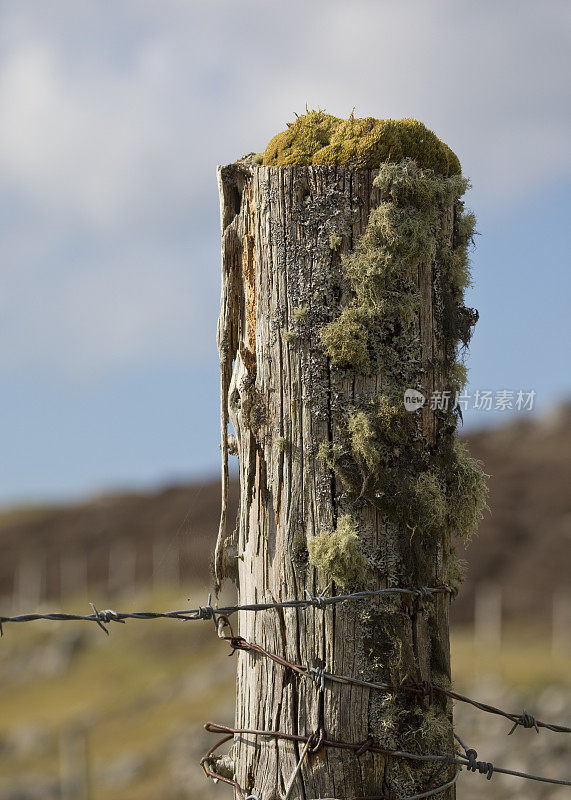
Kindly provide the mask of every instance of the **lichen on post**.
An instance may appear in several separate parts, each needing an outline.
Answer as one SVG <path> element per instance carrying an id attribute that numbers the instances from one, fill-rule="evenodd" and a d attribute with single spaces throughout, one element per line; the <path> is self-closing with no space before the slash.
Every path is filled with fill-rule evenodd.
<path id="1" fill-rule="evenodd" d="M 236 581 L 240 603 L 302 598 L 327 586 L 330 592 L 390 587 L 458 586 L 461 576 L 453 538 L 472 536 L 486 502 L 485 476 L 456 436 L 457 411 L 452 408 L 405 410 L 404 391 L 412 388 L 430 399 L 432 392 L 458 392 L 466 376 L 458 350 L 468 342 L 476 313 L 463 306 L 463 292 L 469 281 L 468 251 L 475 223 L 460 199 L 468 185 L 455 154 L 418 121 L 338 119 L 319 111 L 307 113 L 271 141 L 262 156 L 254 154 L 219 170 L 222 228 L 222 299 L 218 335 L 221 364 L 223 483 L 227 486 L 229 422 L 236 434 L 241 493 L 237 525 L 226 525 L 225 502 L 214 566 L 217 582 L 230 575 Z M 403 596 L 347 603 L 324 610 L 283 609 L 239 616 L 239 634 L 296 664 L 325 664 L 329 672 L 380 682 L 451 685 L 447 593 L 413 601 Z M 406 692 L 383 693 L 358 686 L 328 684 L 322 697 L 317 686 L 258 654 L 238 653 L 236 727 L 307 735 L 324 728 L 329 738 L 354 743 L 372 738 L 380 746 L 419 753 L 452 751 L 452 706 L 438 693 L 431 700 Z M 399 798 L 445 783 L 452 770 L 375 754 L 323 749 L 305 760 L 292 798 L 373 796 L 391 789 Z M 301 753 L 294 742 L 243 735 L 234 743 L 234 773 L 242 788 L 267 800 L 280 799 Z"/>

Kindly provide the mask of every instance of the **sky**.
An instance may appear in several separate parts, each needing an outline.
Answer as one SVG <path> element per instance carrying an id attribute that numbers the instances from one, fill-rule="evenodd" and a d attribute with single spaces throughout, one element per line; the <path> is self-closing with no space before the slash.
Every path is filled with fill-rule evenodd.
<path id="1" fill-rule="evenodd" d="M 220 286 L 220 240 L 216 166 L 263 147 L 308 105 L 341 116 L 416 117 L 437 133 L 459 156 L 473 187 L 466 202 L 476 212 L 479 233 L 472 259 L 474 284 L 466 301 L 480 310 L 480 318 L 469 355 L 471 401 L 464 415 L 468 429 L 509 420 L 516 412 L 473 409 L 475 391 L 535 391 L 533 414 L 544 414 L 571 394 L 568 375 L 569 293 L 568 221 L 571 215 L 571 170 L 569 76 L 571 69 L 571 5 L 565 0 L 478 0 L 325 0 L 278 2 L 269 0 L 71 0 L 3 0 L 0 15 L 0 504 L 70 500 L 111 489 L 142 488 L 215 475 L 219 464 L 219 385 L 215 336 Z"/>

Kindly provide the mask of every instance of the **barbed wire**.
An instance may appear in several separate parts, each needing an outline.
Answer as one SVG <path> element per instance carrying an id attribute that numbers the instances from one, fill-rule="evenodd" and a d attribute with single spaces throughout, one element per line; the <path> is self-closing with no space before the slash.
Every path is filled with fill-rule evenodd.
<path id="1" fill-rule="evenodd" d="M 330 605 L 377 596 L 401 595 L 434 600 L 434 594 L 453 592 L 449 586 L 442 585 L 435 587 L 394 587 L 376 590 L 366 590 L 349 594 L 326 596 L 327 587 L 315 596 L 306 591 L 307 598 L 237 605 L 213 606 L 209 595 L 207 605 L 191 609 L 160 612 L 155 611 L 119 612 L 112 609 L 99 610 L 91 602 L 92 613 L 85 615 L 58 612 L 44 613 L 31 613 L 12 616 L 0 616 L 0 636 L 3 636 L 3 624 L 26 622 L 41 620 L 94 622 L 109 636 L 108 623 L 115 622 L 123 624 L 128 620 L 178 619 L 184 621 L 213 620 L 219 637 L 230 641 L 232 648 L 257 652 L 288 668 L 311 677 L 316 669 L 294 664 L 238 636 L 234 636 L 228 617 L 240 611 L 257 612 L 273 609 L 291 608 L 305 610 L 312 608 L 324 610 Z M 321 679 L 339 683 L 357 685 L 381 691 L 404 691 L 424 695 L 443 694 L 455 700 L 469 704 L 485 712 L 502 716 L 514 724 L 508 735 L 512 734 L 518 727 L 533 728 L 538 732 L 541 727 L 555 732 L 571 733 L 571 727 L 544 722 L 536 718 L 524 709 L 521 714 L 515 714 L 429 682 L 418 684 L 404 684 L 399 686 L 389 683 L 372 682 L 327 672 Z M 232 633 L 229 637 L 222 635 L 227 626 Z"/>
<path id="2" fill-rule="evenodd" d="M 184 621 L 212 620 L 216 623 L 217 617 L 221 615 L 227 617 L 240 611 L 256 612 L 274 609 L 283 609 L 290 608 L 304 610 L 311 608 L 324 609 L 334 604 L 376 596 L 407 595 L 411 597 L 433 599 L 436 593 L 454 593 L 451 587 L 443 585 L 435 587 L 412 587 L 398 588 L 394 587 L 375 590 L 366 590 L 350 594 L 326 596 L 327 587 L 319 594 L 315 596 L 305 590 L 308 598 L 223 606 L 212 606 L 210 594 L 207 605 L 198 608 L 161 612 L 151 611 L 129 612 L 118 612 L 112 609 L 99 610 L 91 602 L 92 613 L 83 615 L 71 613 L 56 612 L 42 613 L 27 613 L 11 616 L 0 616 L 0 636 L 3 636 L 3 624 L 8 623 L 19 623 L 43 620 L 62 621 L 78 621 L 95 622 L 106 634 L 110 634 L 105 625 L 114 622 L 123 623 L 127 620 L 177 619 Z"/>
<path id="3" fill-rule="evenodd" d="M 422 754 L 382 747 L 370 737 L 363 743 L 350 743 L 327 738 L 322 730 L 308 735 L 293 734 L 280 731 L 272 731 L 243 728 L 235 728 L 208 721 L 203 727 L 209 732 L 226 734 L 209 749 L 201 761 L 204 770 L 208 777 L 222 781 L 234 787 L 238 793 L 245 796 L 245 792 L 235 780 L 221 775 L 214 770 L 216 760 L 213 756 L 217 749 L 237 735 L 250 735 L 296 742 L 305 744 L 307 753 L 317 753 L 322 747 L 353 751 L 357 756 L 370 752 L 391 757 L 423 762 L 439 762 L 444 764 L 465 767 L 467 771 L 485 775 L 489 781 L 494 773 L 502 774 L 554 785 L 571 786 L 571 781 L 551 778 L 495 766 L 492 762 L 478 760 L 478 754 L 476 750 L 467 747 L 457 734 L 454 734 L 465 753 Z M 429 797 L 449 787 L 450 783 L 401 800 L 415 800 L 422 797 Z M 394 800 L 394 795 L 385 794 L 365 799 L 367 800 Z M 365 800 L 364 798 L 353 797 L 349 800 Z M 257 795 L 250 795 L 258 800 Z"/>
<path id="4" fill-rule="evenodd" d="M 84 615 L 59 612 L 22 614 L 11 616 L 0 616 L 0 636 L 3 636 L 3 624 L 45 620 L 94 622 L 109 636 L 107 625 L 112 622 L 124 624 L 128 620 L 177 619 L 183 621 L 212 620 L 219 637 L 229 642 L 233 653 L 237 650 L 256 652 L 301 675 L 315 681 L 320 691 L 324 693 L 326 681 L 359 686 L 387 692 L 405 691 L 431 697 L 436 693 L 470 704 L 482 711 L 505 717 L 514 724 L 508 735 L 512 734 L 518 726 L 536 729 L 544 728 L 556 732 L 571 733 L 571 728 L 540 721 L 524 709 L 521 714 L 510 713 L 489 704 L 484 703 L 428 681 L 416 684 L 397 684 L 364 680 L 327 672 L 323 666 L 307 666 L 293 663 L 233 633 L 228 616 L 238 612 L 254 612 L 289 608 L 303 610 L 311 608 L 323 610 L 334 604 L 380 596 L 402 595 L 414 598 L 417 602 L 422 599 L 434 600 L 437 593 L 454 593 L 451 587 L 444 585 L 435 587 L 393 587 L 375 590 L 366 590 L 349 594 L 326 596 L 327 587 L 315 597 L 306 590 L 307 598 L 213 607 L 210 594 L 207 605 L 196 608 L 162 612 L 153 611 L 119 612 L 112 609 L 100 610 L 91 602 L 92 613 Z M 484 773 L 489 780 L 495 772 L 552 784 L 571 786 L 571 781 L 564 781 L 496 767 L 490 762 L 477 761 L 477 751 L 466 747 L 460 738 L 454 733 L 465 754 L 426 755 L 386 749 L 376 744 L 372 738 L 361 744 L 350 744 L 327 739 L 323 725 L 317 733 L 306 737 L 274 731 L 262 731 L 247 729 L 235 729 L 207 722 L 206 730 L 227 734 L 208 751 L 201 761 L 205 773 L 210 777 L 233 786 L 244 800 L 261 800 L 255 795 L 247 796 L 236 781 L 218 774 L 212 769 L 213 753 L 237 734 L 248 734 L 287 739 L 305 743 L 302 755 L 288 783 L 286 798 L 290 795 L 305 758 L 323 747 L 354 750 L 357 756 L 369 750 L 389 756 L 422 761 L 433 761 L 465 767 L 468 771 Z M 401 800 L 419 800 L 443 792 L 454 784 L 456 775 L 452 781 Z M 394 797 L 390 792 L 366 800 L 387 800 Z M 227 628 L 231 635 L 225 634 Z"/>
<path id="5" fill-rule="evenodd" d="M 218 637 L 229 642 L 233 652 L 239 650 L 258 653 L 280 665 L 312 680 L 334 682 L 347 685 L 354 685 L 386 692 L 406 692 L 432 697 L 436 692 L 461 702 L 467 703 L 485 712 L 501 716 L 512 722 L 513 726 L 507 735 L 511 735 L 518 726 L 529 729 L 533 728 L 538 732 L 542 728 L 561 733 L 571 733 L 571 727 L 544 722 L 537 719 L 524 709 L 521 714 L 510 713 L 492 705 L 475 700 L 467 696 L 428 681 L 416 684 L 412 683 L 399 685 L 387 682 L 374 682 L 328 672 L 321 667 L 309 666 L 293 663 L 269 651 L 257 644 L 249 642 L 242 637 L 233 634 L 229 620 L 220 617 L 218 625 Z M 224 635 L 225 628 L 229 628 L 230 636 Z"/>

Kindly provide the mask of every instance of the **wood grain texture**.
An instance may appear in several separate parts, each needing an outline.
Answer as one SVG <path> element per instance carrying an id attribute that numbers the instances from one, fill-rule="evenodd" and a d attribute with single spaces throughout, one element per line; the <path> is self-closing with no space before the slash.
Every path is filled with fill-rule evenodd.
<path id="1" fill-rule="evenodd" d="M 218 335 L 221 363 L 223 485 L 227 485 L 227 434 L 230 421 L 237 437 L 241 498 L 236 528 L 223 516 L 214 565 L 219 582 L 228 574 L 237 581 L 240 603 L 300 598 L 323 588 L 324 577 L 307 565 L 306 541 L 320 531 L 333 529 L 339 515 L 356 509 L 318 453 L 320 443 L 336 444 L 338 414 L 348 400 L 382 392 L 383 374 L 362 378 L 346 370 L 332 369 L 319 341 L 318 329 L 335 317 L 348 298 L 341 271 L 341 253 L 350 251 L 366 227 L 371 208 L 382 200 L 373 183 L 375 171 L 322 166 L 273 168 L 235 164 L 219 168 L 222 230 L 222 296 Z M 238 629 L 242 636 L 294 662 L 304 664 L 324 663 L 329 671 L 367 679 L 438 680 L 449 677 L 448 596 L 439 594 L 433 603 L 348 603 L 323 610 L 278 610 L 240 615 Z M 378 694 L 364 688 L 328 684 L 322 702 L 316 685 L 255 654 L 238 652 L 236 726 L 310 734 L 323 724 L 329 737 L 348 742 L 362 742 L 371 735 L 378 741 L 386 711 Z M 420 767 L 368 753 L 358 758 L 354 754 L 330 749 L 310 757 L 304 764 L 292 798 L 346 798 L 379 794 L 389 785 L 398 797 L 445 782 L 451 771 Z M 444 538 L 426 544 L 386 521 L 374 507 L 361 502 L 356 512 L 368 556 L 379 566 L 374 585 L 434 585 L 445 582 L 448 543 Z M 236 742 L 234 751 L 237 782 L 264 800 L 281 799 L 301 751 L 294 743 L 243 735 Z M 435 353 L 442 345 L 433 303 L 433 264 L 420 264 L 417 271 L 422 300 L 417 333 L 422 350 L 418 375 L 428 393 L 439 386 Z M 440 738 L 440 753 L 452 748 L 451 709 L 442 708 L 449 725 Z M 436 440 L 434 415 L 424 410 L 423 422 L 428 447 Z M 332 232 L 343 237 L 340 250 L 329 247 Z M 451 225 L 451 214 L 446 213 L 442 225 Z M 454 798 L 453 788 L 439 797 Z"/>

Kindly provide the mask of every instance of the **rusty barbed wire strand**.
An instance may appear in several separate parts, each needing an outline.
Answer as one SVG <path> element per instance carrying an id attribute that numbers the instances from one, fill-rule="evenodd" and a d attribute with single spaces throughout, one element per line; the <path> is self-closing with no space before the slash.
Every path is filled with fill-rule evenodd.
<path id="1" fill-rule="evenodd" d="M 406 797 L 402 800 L 423 800 L 421 799 L 434 796 L 452 787 L 456 782 L 458 778 L 458 772 L 452 779 L 446 783 L 438 786 L 434 788 L 421 793 Z M 353 798 L 350 800 L 358 800 L 358 798 Z"/>
<path id="2" fill-rule="evenodd" d="M 571 733 L 571 727 L 544 722 L 535 718 L 524 709 L 521 714 L 507 712 L 490 704 L 486 704 L 454 691 L 429 682 L 424 682 L 420 684 L 404 684 L 398 685 L 386 682 L 374 682 L 328 672 L 323 669 L 293 663 L 240 636 L 234 636 L 229 620 L 221 616 L 218 625 L 218 634 L 221 639 L 229 642 L 232 649 L 231 655 L 237 650 L 258 653 L 280 665 L 306 677 L 316 680 L 316 674 L 320 680 L 390 692 L 396 692 L 400 691 L 432 696 L 436 692 L 461 702 L 469 704 L 485 712 L 501 716 L 512 722 L 513 726 L 508 735 L 512 734 L 517 727 L 533 728 L 539 733 L 539 728 L 544 728 L 553 732 L 566 733 Z M 230 636 L 224 635 L 224 628 L 230 628 Z"/>
<path id="3" fill-rule="evenodd" d="M 464 750 L 464 755 L 456 753 L 438 754 L 422 754 L 386 748 L 367 740 L 367 750 L 371 752 L 392 757 L 425 762 L 430 761 L 456 765 L 465 768 L 469 771 L 485 774 L 488 780 L 496 773 L 503 774 L 555 785 L 571 786 L 571 781 L 544 777 L 532 774 L 495 766 L 491 762 L 477 761 L 477 751 L 466 747 L 460 738 L 454 734 Z M 291 734 L 280 731 L 270 731 L 242 728 L 235 728 L 208 721 L 203 727 L 209 732 L 226 734 L 214 747 L 209 750 L 205 759 L 213 761 L 211 757 L 215 750 L 236 735 L 247 735 L 268 737 L 306 743 L 312 739 L 316 734 L 309 735 Z M 320 747 L 328 747 L 336 749 L 350 750 L 356 753 L 362 751 L 363 743 L 350 743 L 329 739 L 323 735 L 320 742 Z M 236 781 L 220 777 L 225 782 L 236 786 Z M 363 800 L 363 798 L 351 798 L 351 800 Z M 213 776 L 218 778 L 217 772 Z M 241 790 L 238 784 L 237 788 Z"/>
<path id="4" fill-rule="evenodd" d="M 284 734 L 280 732 L 267 732 L 242 729 L 233 729 L 214 723 L 208 722 L 203 727 L 210 732 L 219 732 L 223 730 L 234 731 L 223 737 L 210 748 L 200 762 L 206 775 L 215 781 L 219 780 L 233 787 L 239 796 L 245 800 L 261 800 L 258 795 L 250 794 L 246 796 L 246 792 L 237 781 L 218 774 L 212 767 L 216 750 L 231 739 L 237 734 L 266 735 L 305 743 L 301 756 L 290 779 L 284 800 L 287 800 L 305 758 L 312 750 L 312 742 L 316 737 L 316 733 L 306 737 Z M 446 783 L 420 793 L 402 798 L 402 800 L 420 800 L 431 797 L 442 792 L 451 787 L 457 782 L 458 772 L 452 779 Z M 352 796 L 349 800 L 395 800 L 393 793 L 361 797 Z M 321 746 L 346 747 L 343 743 L 329 742 L 321 737 Z M 363 751 L 363 745 L 358 745 L 353 748 L 357 756 L 372 747 L 367 741 L 367 746 Z M 444 756 L 441 761 L 452 764 L 451 757 Z"/>

